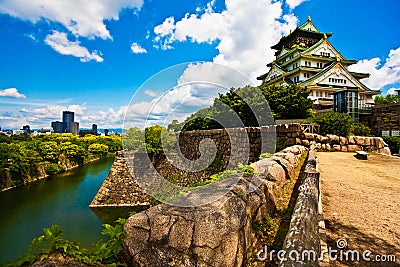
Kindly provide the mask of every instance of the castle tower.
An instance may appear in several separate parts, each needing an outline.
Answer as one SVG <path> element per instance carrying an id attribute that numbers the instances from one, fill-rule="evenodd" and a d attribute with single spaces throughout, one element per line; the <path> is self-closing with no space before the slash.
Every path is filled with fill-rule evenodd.
<path id="1" fill-rule="evenodd" d="M 364 112 L 369 112 L 370 105 L 374 103 L 373 96 L 381 92 L 372 90 L 362 83 L 359 79 L 368 78 L 370 74 L 350 72 L 347 67 L 356 63 L 356 61 L 347 59 L 328 41 L 333 34 L 329 32 L 320 32 L 308 16 L 308 20 L 298 27 L 287 36 L 283 36 L 278 43 L 270 47 L 276 51 L 274 61 L 268 64 L 269 71 L 257 79 L 262 81 L 262 85 L 266 86 L 273 85 L 296 84 L 303 88 L 311 91 L 310 97 L 314 102 L 314 109 L 318 112 L 324 112 L 334 110 L 349 113 L 357 123 L 358 120 L 358 114 Z M 334 103 L 335 99 L 339 103 Z"/>

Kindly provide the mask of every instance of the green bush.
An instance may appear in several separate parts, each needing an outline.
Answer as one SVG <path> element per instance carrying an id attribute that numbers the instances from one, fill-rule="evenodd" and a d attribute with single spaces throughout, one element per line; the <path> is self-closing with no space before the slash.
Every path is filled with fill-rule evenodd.
<path id="1" fill-rule="evenodd" d="M 309 121 L 312 123 L 319 124 L 320 126 L 320 135 L 332 134 L 345 137 L 350 135 L 352 130 L 354 126 L 354 123 L 352 119 L 348 114 L 344 113 L 335 112 L 331 111 L 333 112 L 321 113 L 316 115 L 312 117 Z"/>
<path id="2" fill-rule="evenodd" d="M 352 130 L 352 134 L 356 136 L 370 136 L 371 132 L 371 129 L 367 126 L 363 124 L 357 124 L 359 125 L 354 125 Z"/>
<path id="3" fill-rule="evenodd" d="M 384 140 L 388 145 L 392 154 L 399 154 L 400 152 L 400 137 L 389 136 L 387 137 L 383 137 Z"/>
<path id="4" fill-rule="evenodd" d="M 47 166 L 46 166 L 45 170 L 48 175 L 54 175 L 59 173 L 63 171 L 63 168 L 57 164 L 55 163 L 51 163 Z"/>

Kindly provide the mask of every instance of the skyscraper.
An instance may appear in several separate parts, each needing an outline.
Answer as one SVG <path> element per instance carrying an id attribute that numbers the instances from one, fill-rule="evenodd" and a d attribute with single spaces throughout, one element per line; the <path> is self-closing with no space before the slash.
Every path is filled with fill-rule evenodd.
<path id="1" fill-rule="evenodd" d="M 98 135 L 97 126 L 96 124 L 92 124 L 92 130 L 94 135 Z"/>
<path id="2" fill-rule="evenodd" d="M 55 121 L 51 123 L 51 127 L 52 127 L 55 133 L 63 133 L 63 123 L 59 121 Z"/>
<path id="3" fill-rule="evenodd" d="M 75 125 L 74 124 L 74 112 L 68 111 L 63 111 L 63 132 L 70 133 L 74 131 L 72 131 Z"/>

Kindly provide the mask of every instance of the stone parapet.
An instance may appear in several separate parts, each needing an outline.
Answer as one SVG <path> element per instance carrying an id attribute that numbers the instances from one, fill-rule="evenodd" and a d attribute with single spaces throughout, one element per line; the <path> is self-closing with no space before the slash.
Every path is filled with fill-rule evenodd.
<path id="1" fill-rule="evenodd" d="M 258 175 L 233 175 L 240 180 L 224 196 L 203 206 L 197 207 L 181 207 L 165 204 L 161 204 L 130 217 L 125 225 L 126 236 L 125 244 L 134 266 L 243 266 L 247 260 L 247 251 L 252 250 L 257 242 L 257 238 L 252 226 L 254 220 L 260 220 L 275 211 L 277 190 L 281 190 L 284 185 L 297 174 L 303 163 L 308 150 L 303 146 L 294 146 L 285 149 L 268 158 L 256 162 L 251 165 Z M 182 197 L 190 200 L 211 195 L 198 196 L 199 190 Z M 226 180 L 215 182 L 215 188 L 226 188 Z"/>

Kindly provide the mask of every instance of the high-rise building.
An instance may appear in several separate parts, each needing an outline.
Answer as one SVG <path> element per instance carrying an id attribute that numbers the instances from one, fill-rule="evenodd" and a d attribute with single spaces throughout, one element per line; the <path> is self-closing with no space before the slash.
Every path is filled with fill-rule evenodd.
<path id="1" fill-rule="evenodd" d="M 62 118 L 62 122 L 58 121 L 55 121 L 51 123 L 51 127 L 52 127 L 55 133 L 73 133 L 78 134 L 79 132 L 79 123 L 74 121 L 74 112 L 68 111 L 63 111 Z"/>
<path id="2" fill-rule="evenodd" d="M 374 104 L 373 96 L 381 92 L 372 90 L 362 83 L 360 79 L 369 77 L 369 73 L 361 73 L 353 72 L 348 69 L 349 66 L 356 63 L 356 60 L 350 60 L 345 58 L 328 40 L 332 33 L 319 31 L 309 17 L 307 21 L 295 29 L 287 36 L 283 36 L 278 43 L 270 48 L 276 50 L 275 56 L 275 60 L 267 65 L 270 68 L 268 72 L 256 79 L 262 80 L 262 85 L 266 86 L 273 85 L 286 85 L 295 84 L 302 88 L 310 91 L 310 97 L 314 102 L 314 109 L 318 112 L 323 112 L 331 110 L 335 110 L 341 112 L 345 112 L 352 116 L 355 121 L 358 121 L 358 116 L 364 112 L 371 112 L 371 104 Z"/>
<path id="3" fill-rule="evenodd" d="M 54 133 L 63 133 L 63 123 L 59 121 L 55 121 L 51 123 L 51 127 L 53 128 Z"/>
<path id="4" fill-rule="evenodd" d="M 94 135 L 98 135 L 97 125 L 96 124 L 92 124 L 92 130 Z"/>
<path id="5" fill-rule="evenodd" d="M 30 126 L 28 125 L 24 125 L 26 126 L 23 126 L 21 130 L 23 130 L 24 133 L 29 135 L 31 133 Z"/>
<path id="6" fill-rule="evenodd" d="M 63 132 L 69 133 L 73 132 L 72 129 L 74 126 L 74 112 L 68 111 L 63 111 Z"/>
<path id="7" fill-rule="evenodd" d="M 78 134 L 79 132 L 79 122 L 72 122 L 70 129 L 70 133 L 73 133 Z"/>

